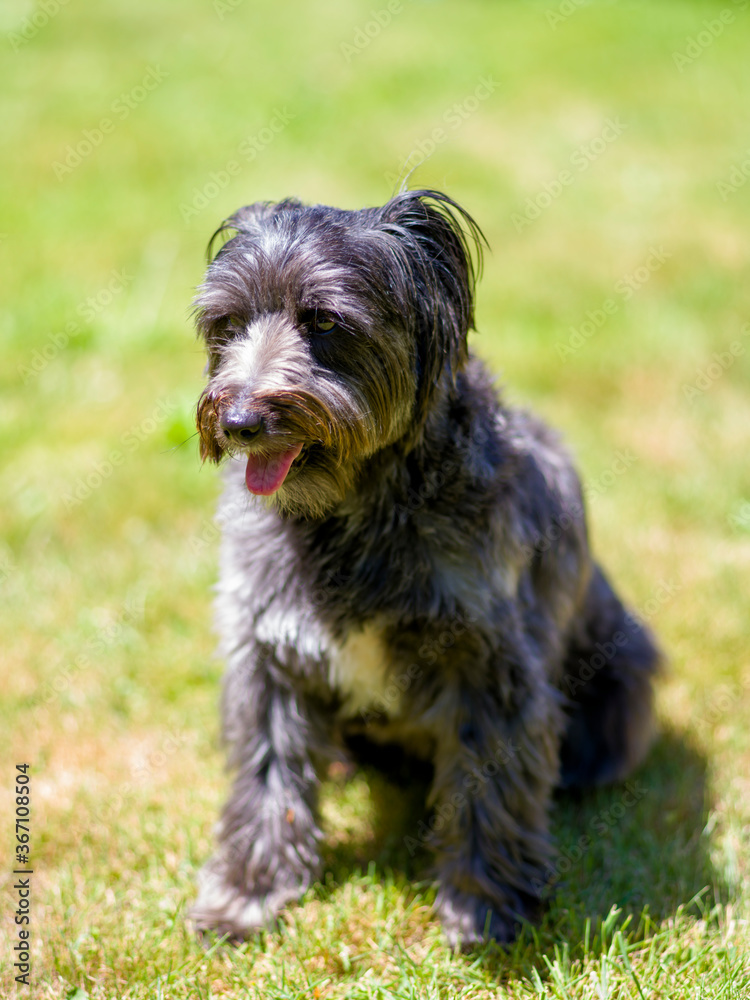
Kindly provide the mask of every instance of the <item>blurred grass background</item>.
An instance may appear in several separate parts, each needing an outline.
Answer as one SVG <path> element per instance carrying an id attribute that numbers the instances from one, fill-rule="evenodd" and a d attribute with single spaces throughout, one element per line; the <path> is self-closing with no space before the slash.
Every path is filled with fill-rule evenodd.
<path id="1" fill-rule="evenodd" d="M 14 764 L 33 765 L 33 997 L 748 997 L 750 794 L 748 610 L 750 591 L 750 156 L 747 2 L 575 3 L 421 0 L 260 4 L 245 0 L 91 4 L 2 0 L 0 255 L 2 274 L 0 623 L 2 628 L 2 851 L 11 858 Z M 638 778 L 644 794 L 621 816 L 622 788 L 555 805 L 554 831 L 565 857 L 548 915 L 508 953 L 491 947 L 468 959 L 446 951 L 429 910 L 432 889 L 396 831 L 407 806 L 370 774 L 326 786 L 327 877 L 289 917 L 285 931 L 231 952 L 202 952 L 182 926 L 197 868 L 211 851 L 211 828 L 224 795 L 216 706 L 222 666 L 214 660 L 208 597 L 216 574 L 215 471 L 201 468 L 192 434 L 203 363 L 188 317 L 209 234 L 241 203 L 287 196 L 353 208 L 386 201 L 397 178 L 416 165 L 410 184 L 444 189 L 476 216 L 492 245 L 478 293 L 476 350 L 488 359 L 514 402 L 532 406 L 563 431 L 589 484 L 593 541 L 604 564 L 658 633 L 671 661 L 658 695 L 662 737 Z M 13 889 L 6 873 L 1 926 L 3 980 L 12 991 Z M 597 821 L 607 829 L 577 858 L 574 845 Z"/>

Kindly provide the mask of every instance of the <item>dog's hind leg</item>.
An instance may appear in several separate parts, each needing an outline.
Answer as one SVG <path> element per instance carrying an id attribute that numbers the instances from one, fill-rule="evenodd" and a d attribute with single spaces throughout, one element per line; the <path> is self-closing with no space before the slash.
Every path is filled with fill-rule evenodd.
<path id="1" fill-rule="evenodd" d="M 568 700 L 568 724 L 561 751 L 561 787 L 579 787 L 601 784 L 622 779 L 641 762 L 649 746 L 653 732 L 652 680 L 659 663 L 659 655 L 647 628 L 626 611 L 601 570 L 595 566 L 580 618 L 572 635 L 558 684 Z"/>

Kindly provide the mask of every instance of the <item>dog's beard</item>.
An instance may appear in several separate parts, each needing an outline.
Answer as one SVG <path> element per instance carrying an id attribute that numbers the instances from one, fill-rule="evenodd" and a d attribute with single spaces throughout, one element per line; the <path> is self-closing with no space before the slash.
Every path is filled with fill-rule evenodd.
<path id="1" fill-rule="evenodd" d="M 299 391 L 267 395 L 258 405 L 273 423 L 274 433 L 266 448 L 241 448 L 220 429 L 219 409 L 226 400 L 226 394 L 211 392 L 210 385 L 199 401 L 197 417 L 203 458 L 218 462 L 227 456 L 245 464 L 245 481 L 249 492 L 258 495 L 286 517 L 320 518 L 340 504 L 355 486 L 363 463 L 384 444 L 368 410 L 339 405 L 337 415 L 326 402 Z M 346 409 L 346 419 L 341 418 Z"/>
<path id="2" fill-rule="evenodd" d="M 267 499 L 285 516 L 314 519 L 322 517 L 340 504 L 356 484 L 360 463 L 341 463 L 329 452 L 319 445 L 312 445 L 304 451 L 300 467 L 287 477 L 277 492 Z"/>

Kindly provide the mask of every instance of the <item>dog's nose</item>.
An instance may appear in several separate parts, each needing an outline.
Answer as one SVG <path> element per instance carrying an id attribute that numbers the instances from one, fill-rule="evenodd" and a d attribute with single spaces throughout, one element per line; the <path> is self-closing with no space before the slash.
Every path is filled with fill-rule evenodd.
<path id="1" fill-rule="evenodd" d="M 220 424 L 225 434 L 240 444 L 249 444 L 259 436 L 264 426 L 264 421 L 262 415 L 256 411 L 250 411 L 237 409 L 225 412 L 221 417 Z"/>

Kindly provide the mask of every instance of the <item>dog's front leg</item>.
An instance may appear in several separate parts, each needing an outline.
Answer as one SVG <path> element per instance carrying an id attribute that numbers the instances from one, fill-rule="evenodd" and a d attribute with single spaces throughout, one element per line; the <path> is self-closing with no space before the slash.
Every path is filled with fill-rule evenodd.
<path id="1" fill-rule="evenodd" d="M 452 695 L 452 721 L 443 727 L 435 757 L 435 777 L 429 801 L 434 810 L 430 823 L 432 832 L 428 842 L 435 849 L 439 887 L 437 907 L 450 943 L 468 946 L 490 937 L 503 942 L 514 939 L 520 918 L 535 919 L 539 909 L 539 893 L 552 852 L 547 834 L 547 815 L 550 796 L 557 775 L 561 721 L 558 703 L 545 683 L 514 691 L 510 700 L 498 692 L 465 689 Z"/>
<path id="2" fill-rule="evenodd" d="M 190 915 L 198 931 L 212 930 L 241 939 L 256 929 L 271 925 L 282 907 L 302 894 L 318 874 L 319 858 L 317 844 L 320 835 L 316 820 L 317 777 L 309 755 L 314 746 L 313 726 L 302 694 L 284 680 L 271 654 L 254 651 L 251 667 L 246 659 L 231 666 L 224 692 L 224 733 L 230 748 L 229 763 L 236 773 L 231 795 L 224 808 L 218 828 L 219 849 L 200 874 L 200 892 Z"/>

